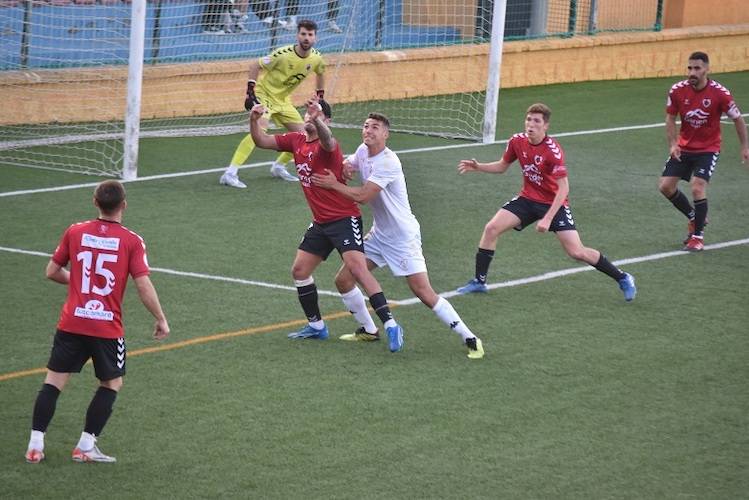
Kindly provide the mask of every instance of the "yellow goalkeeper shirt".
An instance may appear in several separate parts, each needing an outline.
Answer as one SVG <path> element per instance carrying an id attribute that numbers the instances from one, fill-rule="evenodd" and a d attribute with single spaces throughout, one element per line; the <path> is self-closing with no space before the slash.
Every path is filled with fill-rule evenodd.
<path id="1" fill-rule="evenodd" d="M 287 98 L 291 93 L 310 73 L 323 74 L 325 69 L 325 64 L 320 52 L 313 47 L 307 57 L 302 58 L 294 51 L 294 44 L 279 48 L 270 54 L 259 59 L 259 64 L 263 71 L 257 81 L 257 91 L 268 98 L 281 101 Z"/>

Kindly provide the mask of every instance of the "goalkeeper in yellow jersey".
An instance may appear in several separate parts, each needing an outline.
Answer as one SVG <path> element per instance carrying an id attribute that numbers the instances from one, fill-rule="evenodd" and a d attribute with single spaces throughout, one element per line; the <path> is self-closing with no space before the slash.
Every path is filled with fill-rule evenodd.
<path id="1" fill-rule="evenodd" d="M 316 41 L 317 24 L 310 20 L 302 20 L 297 25 L 297 43 L 276 49 L 270 54 L 252 62 L 249 69 L 249 78 L 245 103 L 245 109 L 250 110 L 255 104 L 262 103 L 267 110 L 262 127 L 267 128 L 269 119 L 291 131 L 304 132 L 304 120 L 291 102 L 290 95 L 310 73 L 315 72 L 317 95 L 322 100 L 324 96 L 324 74 L 325 65 L 321 53 L 313 48 Z M 231 163 L 220 178 L 220 184 L 238 188 L 246 188 L 245 184 L 238 178 L 238 166 L 243 165 L 256 146 L 249 133 L 240 143 L 231 159 Z M 293 159 L 292 153 L 284 152 L 279 155 L 271 168 L 271 175 L 287 181 L 298 182 L 298 178 L 287 171 L 284 164 Z"/>

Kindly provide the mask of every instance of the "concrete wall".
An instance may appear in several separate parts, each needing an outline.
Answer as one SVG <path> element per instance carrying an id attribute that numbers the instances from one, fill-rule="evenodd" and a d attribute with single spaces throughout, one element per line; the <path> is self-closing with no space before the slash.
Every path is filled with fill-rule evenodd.
<path id="1" fill-rule="evenodd" d="M 749 24 L 732 26 L 666 30 L 659 32 L 625 33 L 556 39 L 505 43 L 502 66 L 502 88 L 596 80 L 643 78 L 684 75 L 687 56 L 695 50 L 707 51 L 711 58 L 711 67 L 714 72 L 749 71 Z M 488 61 L 488 45 L 461 46 L 328 56 L 328 79 L 337 83 L 326 95 L 334 103 L 479 91 L 485 89 Z M 8 72 L 0 75 L 0 92 L 4 98 L 0 113 L 0 124 L 67 122 L 121 120 L 124 112 L 126 67 L 109 69 L 24 72 Z M 241 111 L 247 75 L 247 60 L 145 68 L 142 109 L 143 118 L 194 116 Z M 309 78 L 294 95 L 297 105 L 314 92 L 314 78 Z"/>
<path id="2" fill-rule="evenodd" d="M 664 13 L 664 28 L 671 28 L 714 25 L 723 25 L 743 23 L 749 23 L 749 2 L 745 0 L 665 0 Z"/>

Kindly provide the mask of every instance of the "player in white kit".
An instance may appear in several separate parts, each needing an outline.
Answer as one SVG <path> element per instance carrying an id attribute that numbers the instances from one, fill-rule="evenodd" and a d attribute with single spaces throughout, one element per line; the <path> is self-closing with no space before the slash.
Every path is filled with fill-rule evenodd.
<path id="1" fill-rule="evenodd" d="M 313 183 L 321 187 L 334 190 L 359 203 L 369 205 L 374 219 L 373 226 L 365 238 L 364 247 L 369 268 L 388 266 L 395 276 L 405 276 L 409 286 L 416 296 L 453 330 L 460 335 L 468 350 L 468 358 L 479 359 L 485 355 L 481 340 L 473 334 L 447 300 L 436 294 L 430 284 L 421 245 L 420 226 L 410 207 L 405 179 L 400 161 L 396 154 L 385 146 L 389 133 L 389 119 L 380 113 L 370 113 L 363 126 L 362 133 L 363 143 L 344 163 L 344 170 L 359 171 L 362 186 L 348 186 L 338 181 L 332 172 L 312 175 Z M 335 282 L 345 305 L 352 313 L 361 326 L 355 333 L 342 336 L 342 340 L 370 341 L 379 339 L 379 334 L 366 306 L 364 298 L 352 274 L 344 265 L 336 276 Z"/>

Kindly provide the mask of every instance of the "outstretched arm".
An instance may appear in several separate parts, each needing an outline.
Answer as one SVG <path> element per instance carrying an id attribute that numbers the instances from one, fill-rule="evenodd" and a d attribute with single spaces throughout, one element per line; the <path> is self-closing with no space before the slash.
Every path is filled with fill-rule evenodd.
<path id="1" fill-rule="evenodd" d="M 262 104 L 258 104 L 252 107 L 250 115 L 250 132 L 253 140 L 256 146 L 265 149 L 269 149 L 278 150 L 277 144 L 275 138 L 272 136 L 267 134 L 260 125 L 260 120 L 265 110 L 264 106 Z"/>
<path id="2" fill-rule="evenodd" d="M 459 173 L 462 174 L 469 172 L 476 172 L 480 171 L 483 172 L 500 174 L 505 172 L 511 164 L 503 159 L 488 163 L 481 163 L 474 159 L 468 160 L 461 160 L 458 166 Z"/>
<path id="3" fill-rule="evenodd" d="M 325 174 L 312 174 L 312 182 L 317 186 L 336 191 L 340 193 L 344 196 L 360 204 L 365 204 L 372 200 L 382 189 L 380 186 L 372 182 L 367 182 L 362 186 L 348 186 L 338 181 L 334 174 L 329 170 L 325 168 Z"/>
<path id="4" fill-rule="evenodd" d="M 321 147 L 326 151 L 330 152 L 335 150 L 337 142 L 333 136 L 331 131 L 325 121 L 325 116 L 318 102 L 319 98 L 316 96 L 307 101 L 307 112 L 312 119 L 312 122 L 316 129 Z"/>
<path id="5" fill-rule="evenodd" d="M 170 329 L 162 309 L 160 303 L 157 293 L 149 277 L 147 275 L 140 276 L 134 279 L 140 299 L 146 308 L 156 319 L 154 327 L 153 337 L 159 341 L 165 338 L 170 334 Z"/>

